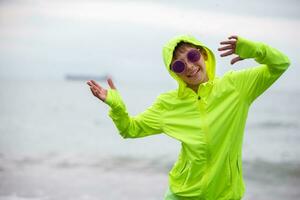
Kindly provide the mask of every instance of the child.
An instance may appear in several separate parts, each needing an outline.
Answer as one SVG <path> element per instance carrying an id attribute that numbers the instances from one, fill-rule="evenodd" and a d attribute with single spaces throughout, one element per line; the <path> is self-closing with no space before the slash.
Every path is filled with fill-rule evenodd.
<path id="1" fill-rule="evenodd" d="M 217 49 L 222 52 L 221 56 L 239 55 L 231 60 L 231 64 L 247 58 L 253 58 L 260 64 L 259 66 L 237 71 L 230 71 L 221 77 L 215 77 L 215 57 L 211 50 L 192 36 L 182 35 L 172 39 L 163 47 L 163 57 L 165 65 L 169 73 L 178 82 L 179 88 L 159 95 L 153 105 L 138 115 L 133 117 L 129 115 L 119 93 L 116 89 L 111 79 L 107 79 L 110 89 L 106 90 L 94 81 L 87 82 L 94 96 L 103 101 L 111 107 L 109 114 L 123 138 L 138 138 L 160 133 L 165 133 L 181 142 L 181 150 L 178 159 L 169 173 L 169 188 L 165 196 L 165 200 L 183 200 L 187 199 L 200 200 L 238 200 L 242 198 L 245 188 L 242 173 L 242 145 L 244 129 L 249 108 L 253 101 L 275 82 L 289 66 L 290 62 L 288 58 L 277 50 L 263 43 L 253 42 L 237 36 L 230 36 L 227 40 L 219 43 L 224 46 Z"/>

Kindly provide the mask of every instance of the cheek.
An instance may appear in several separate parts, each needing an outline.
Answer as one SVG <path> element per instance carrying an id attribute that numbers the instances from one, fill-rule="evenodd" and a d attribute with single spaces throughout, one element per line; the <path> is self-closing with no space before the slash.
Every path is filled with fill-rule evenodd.
<path id="1" fill-rule="evenodd" d="M 201 60 L 199 64 L 201 67 L 202 71 L 206 71 L 206 66 L 204 60 Z"/>
<path id="2" fill-rule="evenodd" d="M 177 75 L 180 79 L 185 80 L 188 78 L 183 74 L 178 74 L 180 75 Z"/>
<path id="3" fill-rule="evenodd" d="M 178 75 L 179 78 L 183 81 L 187 83 L 189 83 L 191 81 L 190 78 L 186 77 L 188 76 L 182 75 Z"/>

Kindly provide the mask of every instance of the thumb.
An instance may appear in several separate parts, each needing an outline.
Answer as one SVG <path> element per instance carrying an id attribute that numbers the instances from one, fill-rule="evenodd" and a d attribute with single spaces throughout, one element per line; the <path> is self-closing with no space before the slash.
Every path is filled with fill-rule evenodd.
<path id="1" fill-rule="evenodd" d="M 234 58 L 231 60 L 231 63 L 232 65 L 237 62 L 243 60 L 243 58 L 242 58 L 238 56 Z"/>
<path id="2" fill-rule="evenodd" d="M 111 89 L 116 89 L 116 88 L 111 78 L 109 78 L 107 79 L 108 85 L 109 85 Z"/>

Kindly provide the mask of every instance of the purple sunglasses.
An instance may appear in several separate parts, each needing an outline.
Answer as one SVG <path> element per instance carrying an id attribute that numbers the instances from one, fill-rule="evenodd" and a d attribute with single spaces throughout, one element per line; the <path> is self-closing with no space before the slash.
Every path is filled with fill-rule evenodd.
<path id="1" fill-rule="evenodd" d="M 181 60 L 175 60 L 170 67 L 170 69 L 176 73 L 181 73 L 185 70 L 186 66 L 185 62 L 184 62 Z M 194 63 L 200 60 L 201 56 L 200 52 L 198 51 L 200 50 L 193 49 L 191 50 L 187 53 L 187 58 L 190 62 Z"/>

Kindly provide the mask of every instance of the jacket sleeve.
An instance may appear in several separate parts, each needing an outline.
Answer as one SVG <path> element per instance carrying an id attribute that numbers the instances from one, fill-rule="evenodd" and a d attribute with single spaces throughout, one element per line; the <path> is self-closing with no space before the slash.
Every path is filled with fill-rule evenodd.
<path id="1" fill-rule="evenodd" d="M 269 46 L 263 43 L 255 42 L 250 41 L 240 37 L 238 37 L 236 48 L 236 54 L 243 58 L 254 58 L 256 62 L 260 63 L 261 65 L 255 67 L 249 68 L 243 70 L 235 71 L 231 72 L 231 76 L 233 83 L 239 91 L 242 97 L 251 104 L 254 100 L 273 84 L 283 73 L 287 69 L 290 64 L 289 58 L 276 49 Z"/>
<path id="2" fill-rule="evenodd" d="M 120 134 L 124 138 L 136 138 L 143 137 L 155 134 L 161 133 L 163 132 L 162 127 L 163 122 L 162 121 L 162 116 L 163 110 L 161 104 L 160 98 L 158 97 L 151 107 L 148 108 L 143 112 L 135 116 L 129 116 L 125 105 L 118 91 L 114 89 L 109 89 L 107 95 L 105 102 L 110 106 L 109 115 L 112 119 Z"/>

